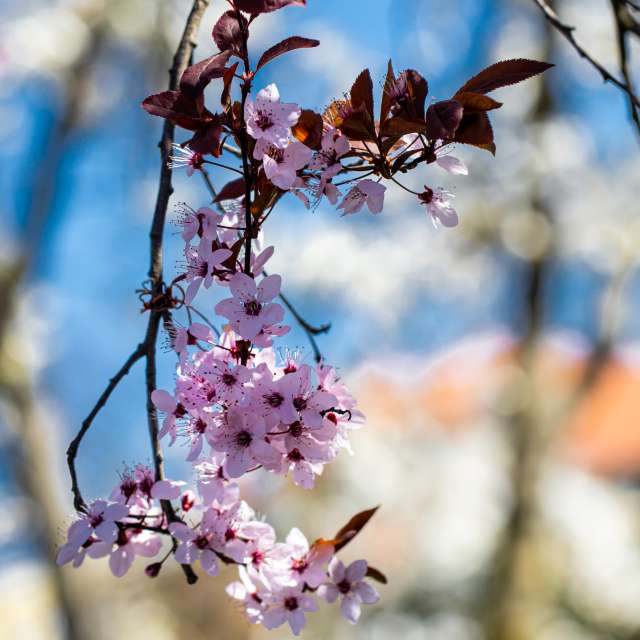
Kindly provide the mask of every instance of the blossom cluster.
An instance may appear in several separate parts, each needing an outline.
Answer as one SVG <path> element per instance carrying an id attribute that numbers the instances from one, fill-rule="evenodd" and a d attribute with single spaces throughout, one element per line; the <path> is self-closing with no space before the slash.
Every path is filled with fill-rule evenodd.
<path id="1" fill-rule="evenodd" d="M 163 558 L 147 565 L 145 572 L 149 577 L 157 577 L 169 556 L 185 566 L 198 562 L 203 571 L 210 576 L 218 575 L 221 563 L 238 565 L 239 580 L 228 585 L 227 594 L 242 603 L 250 621 L 272 629 L 287 623 L 296 636 L 306 624 L 306 613 L 318 610 L 318 597 L 332 603 L 339 599 L 342 614 L 352 623 L 357 622 L 362 604 L 372 604 L 378 601 L 378 592 L 365 580 L 369 567 L 363 559 L 345 567 L 334 553 L 339 540 L 319 540 L 311 545 L 299 529 L 291 529 L 284 542 L 278 542 L 273 527 L 259 518 L 247 503 L 241 499 L 238 484 L 231 481 L 227 474 L 224 454 L 214 454 L 196 462 L 197 493 L 185 487 L 185 481 L 155 480 L 152 469 L 140 464 L 123 472 L 109 499 L 99 499 L 92 502 L 85 513 L 69 527 L 66 543 L 58 550 L 57 563 L 79 567 L 87 556 L 93 559 L 107 557 L 113 576 L 121 577 L 127 573 L 136 557 L 156 558 L 164 549 L 163 538 L 170 536 L 178 543 L 175 549 L 170 545 Z M 169 522 L 161 506 L 163 500 L 175 500 L 179 505 L 175 521 Z M 345 538 L 358 532 L 356 527 Z"/>
<path id="2" fill-rule="evenodd" d="M 467 144 L 495 153 L 495 143 L 488 113 L 502 105 L 486 94 L 543 72 L 551 65 L 529 60 L 508 60 L 492 65 L 466 82 L 450 99 L 426 103 L 429 88 L 426 79 L 413 69 L 396 74 L 390 61 L 378 110 L 374 111 L 373 80 L 366 68 L 343 97 L 332 102 L 322 114 L 282 100 L 274 83 L 254 93 L 253 80 L 263 67 L 288 51 L 319 46 L 319 41 L 294 35 L 267 49 L 253 66 L 249 49 L 250 32 L 255 19 L 288 6 L 304 6 L 307 0 L 227 0 L 229 7 L 213 27 L 212 36 L 220 52 L 187 67 L 170 90 L 149 96 L 141 104 L 146 111 L 194 134 L 168 154 L 174 127 L 165 127 L 161 149 L 169 168 L 186 167 L 188 175 L 202 174 L 214 200 L 209 207 L 179 206 L 184 268 L 168 285 L 162 279 L 162 270 L 152 269 L 150 288 L 142 290 L 143 311 L 151 313 L 145 346 L 147 360 L 161 321 L 177 360 L 174 389 L 154 389 L 154 377 L 148 378 L 147 403 L 155 465 L 154 471 L 141 464 L 125 470 L 110 497 L 86 504 L 79 491 L 73 460 L 85 426 L 68 450 L 77 517 L 57 555 L 57 563 L 79 566 L 85 558 L 108 557 L 113 575 L 124 576 L 137 556 L 153 559 L 144 572 L 154 578 L 170 558 L 181 565 L 189 582 L 195 582 L 194 563 L 207 575 L 217 576 L 221 563 L 238 565 L 239 579 L 228 586 L 227 594 L 242 604 L 250 621 L 272 629 L 287 623 L 297 636 L 321 599 L 340 604 L 341 613 L 351 622 L 358 621 L 361 605 L 375 603 L 379 596 L 366 577 L 385 583 L 385 576 L 362 559 L 345 566 L 336 554 L 358 534 L 377 509 L 356 513 L 334 536 L 310 543 L 296 527 L 279 543 L 274 530 L 241 498 L 238 480 L 254 472 L 285 476 L 298 486 L 308 490 L 343 448 L 350 453 L 349 432 L 362 425 L 364 417 L 335 369 L 322 359 L 309 326 L 281 293 L 281 276 L 264 271 L 275 249 L 263 246 L 264 226 L 282 197 L 292 193 L 309 209 L 325 199 L 345 215 L 382 212 L 388 181 L 412 193 L 436 226 L 453 227 L 459 222 L 449 190 L 425 184 L 420 192 L 403 185 L 400 177 L 422 165 L 433 165 L 455 175 L 467 175 L 467 167 L 450 153 L 455 144 Z M 193 490 L 183 480 L 167 480 L 155 454 L 162 443 L 185 443 L 196 481 Z M 281 351 L 273 344 L 289 332 L 281 300 L 310 337 L 316 361 L 308 362 L 302 352 Z M 234 173 L 234 178 L 217 191 L 207 171 L 211 165 Z M 212 320 L 208 301 L 200 312 L 193 304 L 197 296 L 212 288 L 218 293 Z M 204 91 L 214 81 L 219 82 L 219 111 L 207 109 Z M 189 23 L 175 59 L 175 72 L 182 53 L 189 53 L 191 31 Z M 154 225 L 163 223 L 166 210 L 159 195 Z M 206 7 L 196 2 L 190 18 Z M 151 257 L 161 263 L 161 251 Z"/>

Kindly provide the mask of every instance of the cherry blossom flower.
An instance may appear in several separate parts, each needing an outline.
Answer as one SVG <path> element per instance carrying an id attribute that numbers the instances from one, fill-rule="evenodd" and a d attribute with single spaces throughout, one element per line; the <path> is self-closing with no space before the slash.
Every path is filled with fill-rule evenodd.
<path id="1" fill-rule="evenodd" d="M 176 424 L 177 420 L 187 415 L 187 409 L 173 396 L 164 390 L 156 389 L 151 393 L 151 399 L 154 405 L 157 409 L 165 414 L 159 436 L 161 438 L 168 434 L 171 436 L 171 444 L 175 441 L 177 433 Z"/>
<path id="2" fill-rule="evenodd" d="M 247 130 L 250 136 L 257 140 L 263 139 L 277 147 L 285 147 L 288 141 L 291 127 L 297 123 L 301 113 L 300 108 L 295 104 L 281 103 L 279 93 L 275 84 L 271 84 L 257 93 L 255 101 L 249 95 L 245 105 L 245 115 Z"/>
<path id="3" fill-rule="evenodd" d="M 298 528 L 293 528 L 289 533 L 284 544 L 278 544 L 273 554 L 274 559 L 282 564 L 284 568 L 284 580 L 291 586 L 301 586 L 305 584 L 314 589 L 327 579 L 327 564 L 333 554 L 333 546 L 329 544 L 321 544 L 310 546 L 304 534 Z"/>
<path id="4" fill-rule="evenodd" d="M 169 524 L 169 530 L 174 538 L 180 541 L 178 548 L 174 554 L 176 561 L 182 564 L 192 564 L 198 560 L 202 568 L 208 575 L 215 576 L 219 573 L 218 558 L 216 552 L 213 546 L 214 535 L 211 531 L 201 527 L 194 530 L 185 524 L 180 522 Z"/>
<path id="5" fill-rule="evenodd" d="M 386 191 L 386 187 L 369 179 L 359 180 L 356 186 L 351 188 L 338 207 L 343 210 L 343 215 L 353 214 L 359 212 L 365 204 L 371 213 L 376 214 L 382 212 L 384 201 L 384 195 Z"/>
<path id="6" fill-rule="evenodd" d="M 359 560 L 352 563 L 346 568 L 338 558 L 334 557 L 329 564 L 329 574 L 331 581 L 320 586 L 317 593 L 331 604 L 341 597 L 341 612 L 346 619 L 355 625 L 361 615 L 361 604 L 373 604 L 378 601 L 379 595 L 373 587 L 363 580 L 367 572 L 367 561 Z"/>
<path id="7" fill-rule="evenodd" d="M 229 287 L 233 296 L 218 303 L 215 308 L 216 313 L 229 319 L 230 324 L 234 331 L 247 340 L 253 340 L 263 328 L 273 325 L 281 321 L 284 315 L 284 310 L 279 304 L 270 302 L 280 293 L 281 278 L 277 275 L 271 275 L 262 279 L 260 285 L 256 285 L 255 280 L 243 273 L 238 272 L 229 280 Z"/>
<path id="8" fill-rule="evenodd" d="M 197 487 L 201 497 L 204 503 L 209 506 L 215 501 L 223 501 L 225 490 L 225 486 L 228 480 L 224 472 L 223 465 L 225 456 L 221 453 L 214 452 L 209 461 L 203 461 L 194 466 L 198 475 Z"/>
<path id="9" fill-rule="evenodd" d="M 217 225 L 222 221 L 222 216 L 207 207 L 200 208 L 196 211 L 185 203 L 178 205 L 179 216 L 177 222 L 183 229 L 181 235 L 182 239 L 186 242 L 190 242 L 196 236 L 210 241 L 217 238 Z"/>
<path id="10" fill-rule="evenodd" d="M 262 620 L 264 626 L 269 630 L 279 627 L 287 621 L 293 634 L 298 636 L 306 624 L 306 618 L 305 613 L 312 612 L 317 610 L 317 603 L 313 597 L 303 593 L 301 587 L 297 588 L 290 587 L 277 592 L 270 601 L 270 608 L 263 613 Z"/>
<path id="11" fill-rule="evenodd" d="M 276 146 L 263 138 L 257 141 L 254 152 L 254 158 L 262 161 L 266 177 L 276 186 L 283 190 L 290 190 L 297 183 L 297 171 L 301 170 L 310 162 L 313 151 L 298 141 L 293 141 L 284 148 Z"/>
<path id="12" fill-rule="evenodd" d="M 271 462 L 274 457 L 274 451 L 265 440 L 266 424 L 262 418 L 232 407 L 227 413 L 225 421 L 219 430 L 210 440 L 211 446 L 217 451 L 226 453 L 225 471 L 230 478 L 238 478 L 254 466 Z"/>
<path id="13" fill-rule="evenodd" d="M 204 163 L 204 157 L 199 153 L 195 152 L 189 148 L 173 142 L 172 147 L 174 152 L 169 158 L 168 166 L 173 169 L 186 167 L 186 172 L 189 177 L 193 175 L 196 170 L 200 170 Z"/>
<path id="14" fill-rule="evenodd" d="M 325 183 L 339 173 L 342 168 L 339 159 L 347 153 L 350 149 L 350 145 L 348 140 L 341 132 L 331 126 L 324 134 L 321 143 L 321 150 L 317 152 L 309 165 L 309 169 L 318 170 L 322 172 L 321 178 Z"/>
<path id="15" fill-rule="evenodd" d="M 451 193 L 443 188 L 432 189 L 425 186 L 425 190 L 419 197 L 420 202 L 425 205 L 427 211 L 435 227 L 443 226 L 449 228 L 457 226 L 459 220 L 457 212 L 451 205 L 451 199 L 455 196 Z"/>
<path id="16" fill-rule="evenodd" d="M 230 597 L 243 603 L 248 620 L 254 624 L 261 623 L 265 607 L 265 600 L 264 595 L 269 591 L 260 581 L 258 576 L 249 577 L 246 567 L 240 565 L 239 570 L 240 581 L 233 582 L 227 586 L 226 591 Z"/>
<path id="17" fill-rule="evenodd" d="M 234 366 L 230 362 L 214 358 L 210 358 L 207 363 L 200 369 L 200 373 L 214 384 L 216 389 L 216 400 L 227 405 L 236 404 L 240 402 L 244 396 L 244 389 L 243 385 L 251 379 L 251 374 L 245 366 L 239 365 Z"/>
<path id="18" fill-rule="evenodd" d="M 162 541 L 159 536 L 148 531 L 131 528 L 121 528 L 115 543 L 99 542 L 91 546 L 87 553 L 93 558 L 99 558 L 109 555 L 109 566 L 112 573 L 115 577 L 122 577 L 127 573 L 134 561 L 136 555 L 149 558 L 155 557 L 162 548 Z"/>

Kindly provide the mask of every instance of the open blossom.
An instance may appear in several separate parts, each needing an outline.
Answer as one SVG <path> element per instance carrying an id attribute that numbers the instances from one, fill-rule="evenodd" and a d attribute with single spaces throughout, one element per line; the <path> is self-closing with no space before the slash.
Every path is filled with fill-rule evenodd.
<path id="1" fill-rule="evenodd" d="M 208 575 L 215 576 L 219 573 L 218 558 L 214 545 L 214 536 L 213 532 L 203 527 L 193 529 L 181 522 L 177 522 L 169 525 L 169 529 L 173 537 L 180 541 L 178 548 L 175 553 L 175 557 L 176 561 L 182 564 L 192 564 L 199 560 L 202 568 Z"/>
<path id="2" fill-rule="evenodd" d="M 274 629 L 279 627 L 285 623 L 288 623 L 292 633 L 296 636 L 298 636 L 306 624 L 306 618 L 305 613 L 312 612 L 317 610 L 317 603 L 313 597 L 302 592 L 302 587 L 290 587 L 282 590 L 274 594 L 270 602 L 270 606 L 268 610 L 264 612 L 262 620 L 264 625 L 267 629 Z"/>
<path id="3" fill-rule="evenodd" d="M 288 141 L 291 127 L 297 123 L 301 113 L 300 108 L 295 104 L 281 103 L 279 93 L 275 84 L 271 84 L 257 93 L 255 101 L 249 96 L 245 105 L 245 115 L 247 130 L 250 136 L 257 140 L 263 139 L 277 147 L 285 147 Z"/>
<path id="4" fill-rule="evenodd" d="M 177 222 L 183 229 L 181 236 L 185 242 L 189 242 L 196 236 L 209 240 L 214 240 L 217 236 L 217 225 L 221 222 L 222 216 L 206 207 L 201 207 L 197 211 L 183 203 L 178 206 L 178 217 Z"/>
<path id="5" fill-rule="evenodd" d="M 329 565 L 329 573 L 331 581 L 320 586 L 317 593 L 331 604 L 341 597 L 341 612 L 345 618 L 355 625 L 361 615 L 361 604 L 372 604 L 378 601 L 379 596 L 376 590 L 369 584 L 363 580 L 367 572 L 367 562 L 363 560 L 355 561 L 345 568 L 344 564 L 334 556 Z"/>
<path id="6" fill-rule="evenodd" d="M 419 200 L 424 204 L 431 219 L 436 229 L 441 225 L 445 227 L 456 227 L 459 221 L 457 212 L 451 205 L 451 199 L 455 196 L 451 193 L 443 188 L 432 189 L 425 186 L 425 191 L 419 196 Z"/>
<path id="7" fill-rule="evenodd" d="M 192 176 L 195 171 L 201 169 L 204 163 L 204 157 L 199 153 L 195 152 L 189 148 L 178 144 L 172 143 L 173 153 L 169 158 L 168 166 L 171 168 L 179 168 L 186 167 L 187 176 Z"/>
<path id="8" fill-rule="evenodd" d="M 301 586 L 305 584 L 314 589 L 327 579 L 327 564 L 333 554 L 333 546 L 329 544 L 319 544 L 310 546 L 304 534 L 298 528 L 293 528 L 288 535 L 285 543 L 277 544 L 272 557 L 282 565 L 282 581 L 291 586 Z"/>
<path id="9" fill-rule="evenodd" d="M 249 414 L 239 409 L 233 408 L 228 411 L 224 422 L 210 440 L 211 446 L 217 451 L 226 453 L 225 471 L 230 478 L 238 478 L 253 467 L 262 464 L 267 464 L 274 460 L 274 451 L 266 441 L 265 436 L 267 430 L 266 423 L 258 416 Z"/>
<path id="10" fill-rule="evenodd" d="M 312 151 L 299 141 L 294 141 L 283 148 L 276 146 L 262 138 L 256 144 L 253 157 L 262 161 L 265 174 L 274 185 L 284 190 L 289 190 L 296 184 L 298 171 L 304 168 L 311 161 Z"/>
<path id="11" fill-rule="evenodd" d="M 376 214 L 382 212 L 384 201 L 384 195 L 386 191 L 386 187 L 379 183 L 369 179 L 359 180 L 356 186 L 351 188 L 338 207 L 343 210 L 343 215 L 353 214 L 359 212 L 365 204 L 371 213 Z"/>
<path id="12" fill-rule="evenodd" d="M 322 171 L 322 180 L 326 181 L 336 176 L 343 167 L 338 160 L 350 150 L 350 145 L 348 139 L 337 129 L 332 127 L 324 133 L 321 143 L 321 149 L 315 155 L 309 166 L 312 169 Z"/>
<path id="13" fill-rule="evenodd" d="M 229 287 L 233 296 L 218 303 L 215 308 L 216 313 L 229 319 L 231 328 L 243 338 L 247 340 L 253 340 L 263 328 L 278 323 L 283 319 L 284 311 L 279 304 L 271 302 L 280 292 L 281 277 L 277 275 L 271 275 L 265 278 L 257 286 L 254 279 L 243 273 L 239 272 L 232 276 L 229 282 Z"/>
<path id="14" fill-rule="evenodd" d="M 148 531 L 132 528 L 124 528 L 119 531 L 117 539 L 114 543 L 104 542 L 99 542 L 91 546 L 88 551 L 88 555 L 93 558 L 109 556 L 109 566 L 112 573 L 115 577 L 121 577 L 125 575 L 133 564 L 136 556 L 151 558 L 155 557 L 160 551 L 162 547 L 162 541 L 159 536 Z"/>

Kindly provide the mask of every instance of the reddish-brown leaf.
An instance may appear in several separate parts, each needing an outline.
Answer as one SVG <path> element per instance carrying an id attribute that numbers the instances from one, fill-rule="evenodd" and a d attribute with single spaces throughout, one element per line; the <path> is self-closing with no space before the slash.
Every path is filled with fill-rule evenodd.
<path id="1" fill-rule="evenodd" d="M 447 100 L 434 103 L 428 108 L 425 119 L 426 127 L 426 132 L 428 139 L 433 140 L 441 139 L 445 140 L 453 137 L 460 123 L 463 116 L 463 106 L 456 100 Z"/>
<path id="2" fill-rule="evenodd" d="M 334 537 L 334 543 L 335 551 L 337 552 L 352 540 L 363 528 L 380 507 L 376 507 L 361 512 L 352 517 L 336 534 Z"/>
<path id="3" fill-rule="evenodd" d="M 500 108 L 503 103 L 497 101 L 483 94 L 471 92 L 458 92 L 456 95 L 456 99 L 463 107 L 465 113 L 468 113 L 480 111 L 484 112 Z"/>
<path id="4" fill-rule="evenodd" d="M 238 66 L 240 62 L 236 62 L 228 68 L 227 68 L 223 77 L 223 91 L 221 95 L 221 105 L 227 109 L 230 107 L 231 99 L 230 95 L 231 93 L 232 82 Z"/>
<path id="5" fill-rule="evenodd" d="M 382 136 L 400 136 L 413 133 L 426 133 L 426 128 L 424 120 L 420 119 L 410 120 L 401 116 L 397 116 L 387 119 L 382 126 L 381 131 Z"/>
<path id="6" fill-rule="evenodd" d="M 306 38 L 298 36 L 293 36 L 284 40 L 265 51 L 257 64 L 256 71 L 260 69 L 275 58 L 290 51 L 303 48 L 311 48 L 319 46 L 320 42 L 318 40 Z"/>
<path id="7" fill-rule="evenodd" d="M 150 114 L 165 118 L 177 125 L 189 130 L 195 131 L 204 127 L 213 119 L 213 115 L 204 108 L 201 94 L 198 98 L 190 97 L 179 91 L 165 91 L 146 98 L 142 103 L 142 107 Z"/>
<path id="8" fill-rule="evenodd" d="M 245 182 L 244 178 L 239 178 L 225 184 L 214 199 L 214 202 L 221 202 L 226 200 L 235 199 L 245 195 Z"/>
<path id="9" fill-rule="evenodd" d="M 236 7 L 244 12 L 253 14 L 266 13 L 278 10 L 287 6 L 306 6 L 306 0 L 235 0 Z"/>
<path id="10" fill-rule="evenodd" d="M 366 576 L 380 583 L 385 584 L 389 583 L 386 576 L 379 570 L 374 567 L 368 566 Z"/>
<path id="11" fill-rule="evenodd" d="M 404 71 L 401 75 L 406 80 L 407 91 L 409 95 L 409 100 L 406 109 L 407 114 L 413 119 L 423 119 L 425 115 L 425 103 L 428 92 L 428 84 L 425 78 L 419 72 L 409 69 Z"/>
<path id="12" fill-rule="evenodd" d="M 455 134 L 455 141 L 459 143 L 467 144 L 488 150 L 495 155 L 496 147 L 495 147 L 493 131 L 488 115 L 484 112 L 474 112 L 476 113 L 465 114 Z"/>
<path id="13" fill-rule="evenodd" d="M 385 122 L 390 110 L 392 101 L 391 96 L 395 83 L 395 74 L 391 60 L 389 60 L 388 65 L 387 73 L 383 89 L 381 102 L 380 121 L 381 125 Z"/>
<path id="14" fill-rule="evenodd" d="M 184 72 L 180 81 L 180 91 L 187 95 L 196 96 L 202 93 L 211 80 L 215 78 L 223 78 L 225 71 L 225 66 L 228 59 L 231 54 L 227 51 L 205 59 L 200 62 L 190 66 Z"/>
<path id="15" fill-rule="evenodd" d="M 373 84 L 369 70 L 365 69 L 357 78 L 351 89 L 350 97 L 352 106 L 356 110 L 362 108 L 371 121 L 371 127 L 373 127 L 374 113 Z"/>
<path id="16" fill-rule="evenodd" d="M 230 247 L 228 247 L 232 253 L 222 264 L 223 267 L 231 271 L 235 271 L 238 258 L 240 252 L 244 246 L 244 239 L 240 238 Z"/>
<path id="17" fill-rule="evenodd" d="M 514 59 L 498 62 L 488 67 L 469 80 L 459 89 L 457 93 L 468 92 L 480 93 L 484 94 L 499 88 L 515 84 L 539 74 L 554 66 L 549 63 L 525 59 Z"/>
<path id="18" fill-rule="evenodd" d="M 218 116 L 214 116 L 214 120 L 206 126 L 197 131 L 188 143 L 190 148 L 194 151 L 203 155 L 207 154 L 211 154 L 218 158 L 221 154 L 221 148 L 222 122 Z"/>
<path id="19" fill-rule="evenodd" d="M 311 110 L 302 110 L 298 123 L 292 129 L 292 133 L 295 138 L 310 148 L 316 150 L 320 149 L 323 135 L 323 120 L 321 115 Z"/>
<path id="20" fill-rule="evenodd" d="M 226 11 L 218 20 L 214 26 L 212 32 L 212 36 L 216 44 L 221 52 L 228 51 L 236 55 L 242 55 L 243 41 L 241 24 L 248 36 L 249 32 L 248 21 L 241 13 L 241 23 L 238 19 L 238 14 L 234 11 Z"/>

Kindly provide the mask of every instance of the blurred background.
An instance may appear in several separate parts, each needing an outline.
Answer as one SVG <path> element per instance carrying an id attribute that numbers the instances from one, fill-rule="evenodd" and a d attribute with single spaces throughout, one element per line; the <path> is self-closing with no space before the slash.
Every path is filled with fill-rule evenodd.
<path id="1" fill-rule="evenodd" d="M 429 79 L 431 98 L 445 99 L 473 73 L 499 58 L 530 57 L 552 61 L 558 66 L 542 78 L 495 94 L 507 104 L 493 116 L 498 157 L 471 148 L 459 150 L 472 175 L 448 180 L 434 171 L 413 176 L 414 186 L 443 184 L 456 192 L 461 227 L 436 231 L 412 196 L 390 189 L 383 215 L 341 218 L 330 207 L 308 212 L 291 196 L 267 224 L 267 240 L 278 248 L 271 268 L 282 274 L 285 291 L 311 323 L 334 323 L 319 347 L 352 387 L 369 422 L 354 438 L 355 458 L 344 454 L 326 470 L 313 493 L 272 478 L 244 486 L 245 497 L 274 523 L 281 537 L 296 523 L 312 538 L 330 535 L 355 512 L 382 503 L 374 520 L 344 552 L 346 560 L 365 556 L 390 578 L 378 605 L 367 608 L 358 627 L 351 627 L 328 606 L 311 620 L 305 639 L 580 640 L 640 638 L 640 248 L 640 153 L 625 99 L 551 30 L 532 0 L 309 0 L 307 9 L 291 8 L 260 18 L 252 31 L 254 56 L 288 34 L 320 38 L 321 48 L 283 56 L 258 75 L 256 89 L 276 80 L 284 100 L 320 110 L 347 89 L 366 65 L 381 88 L 389 56 L 397 69 L 416 68 Z M 140 100 L 166 87 L 166 72 L 190 5 L 189 0 L 3 0 L 0 4 L 0 627 L 0 637 L 24 640 L 195 639 L 225 640 L 290 637 L 288 631 L 253 629 L 222 591 L 235 572 L 188 587 L 178 569 L 147 580 L 140 561 L 123 581 L 111 577 L 106 562 L 88 562 L 78 571 L 53 566 L 52 559 L 73 514 L 64 451 L 102 389 L 141 338 L 146 322 L 134 293 L 147 269 L 147 236 L 157 186 L 160 121 L 142 112 Z M 81 446 L 78 469 L 85 496 L 98 497 L 109 493 L 123 464 L 150 461 L 140 364 L 119 388 Z M 561 0 L 554 5 L 592 55 L 613 71 L 619 67 L 615 28 L 609 0 Z M 178 172 L 174 200 L 201 206 L 210 201 L 204 183 Z M 209 30 L 226 5 L 215 0 L 204 21 L 197 58 L 214 51 Z M 167 226 L 166 270 L 170 277 L 181 254 L 176 228 Z M 187 473 L 184 449 L 168 450 L 168 476 Z M 312 357 L 304 333 L 295 326 L 285 342 Z M 171 385 L 174 357 L 162 354 L 161 386 Z M 640 55 L 638 41 L 629 43 L 631 59 Z"/>

